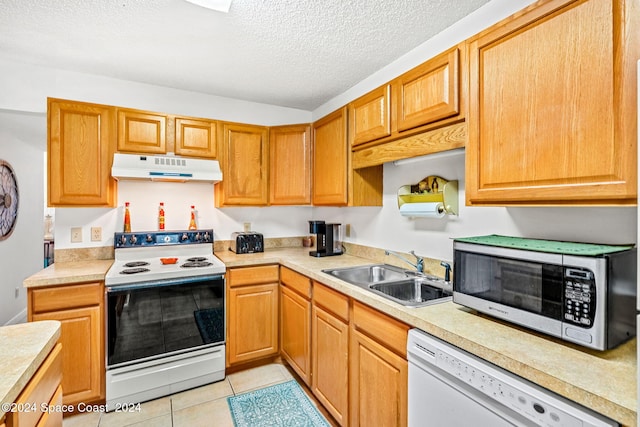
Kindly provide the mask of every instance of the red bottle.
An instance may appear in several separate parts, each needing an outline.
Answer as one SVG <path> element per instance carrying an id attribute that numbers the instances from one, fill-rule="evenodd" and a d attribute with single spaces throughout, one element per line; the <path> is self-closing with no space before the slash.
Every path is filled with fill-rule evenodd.
<path id="1" fill-rule="evenodd" d="M 190 221 L 188 228 L 190 230 L 195 230 L 197 229 L 196 218 L 195 208 L 192 204 L 191 208 L 191 212 Z"/>
<path id="2" fill-rule="evenodd" d="M 158 226 L 159 230 L 164 230 L 165 228 L 165 218 L 164 203 L 160 201 L 158 216 Z"/>
<path id="3" fill-rule="evenodd" d="M 129 209 L 129 202 L 126 202 L 125 204 L 124 223 L 124 227 L 123 231 L 126 232 L 131 232 L 130 212 Z"/>

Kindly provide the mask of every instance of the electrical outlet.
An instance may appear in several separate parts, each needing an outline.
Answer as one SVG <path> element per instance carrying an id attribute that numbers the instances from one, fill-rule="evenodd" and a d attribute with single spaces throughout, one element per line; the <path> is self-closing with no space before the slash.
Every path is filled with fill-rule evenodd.
<path id="1" fill-rule="evenodd" d="M 244 222 L 244 232 L 247 232 L 251 231 L 251 223 L 249 222 Z"/>
<path id="2" fill-rule="evenodd" d="M 345 237 L 351 237 L 351 224 L 346 224 L 345 227 Z"/>
<path id="3" fill-rule="evenodd" d="M 78 243 L 82 242 L 82 228 L 80 227 L 72 227 L 71 230 L 71 243 Z"/>
<path id="4" fill-rule="evenodd" d="M 91 227 L 91 241 L 101 241 L 102 239 L 102 228 L 100 227 Z"/>
<path id="5" fill-rule="evenodd" d="M 17 287 L 15 289 L 15 298 L 18 298 L 20 294 L 20 289 L 21 288 Z"/>

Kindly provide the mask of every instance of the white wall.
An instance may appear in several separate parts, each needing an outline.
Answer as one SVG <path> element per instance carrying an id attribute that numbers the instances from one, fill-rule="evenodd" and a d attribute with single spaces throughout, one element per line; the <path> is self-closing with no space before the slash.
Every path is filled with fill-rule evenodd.
<path id="1" fill-rule="evenodd" d="M 302 110 L 249 102 L 214 96 L 204 94 L 86 74 L 13 62 L 2 58 L 0 53 L 0 109 L 46 113 L 47 97 L 51 97 L 82 101 L 175 114 L 262 125 L 275 125 L 295 123 L 306 123 L 312 121 L 310 112 Z"/>
<path id="2" fill-rule="evenodd" d="M 46 137 L 46 122 L 43 116 L 39 115 L 0 111 L 0 158 L 10 163 L 16 174 L 19 193 L 18 218 L 14 231 L 8 238 L 0 242 L 0 325 L 26 321 L 26 292 L 22 285 L 23 280 L 43 268 L 43 219 L 44 211 L 42 202 L 44 195 L 43 181 L 44 171 L 43 141 Z M 15 288 L 19 288 L 19 296 L 15 297 Z"/>
<path id="3" fill-rule="evenodd" d="M 496 234 L 548 239 L 618 244 L 636 243 L 637 225 L 637 207 L 469 207 L 464 205 L 465 196 L 464 191 L 464 154 L 453 157 L 425 159 L 407 165 L 395 166 L 391 163 L 384 165 L 384 184 L 383 207 L 343 208 L 314 208 L 314 218 L 351 225 L 351 237 L 346 237 L 344 241 L 405 252 L 413 249 L 419 254 L 433 258 L 451 261 L 452 257 L 452 238 L 477 235 Z M 400 216 L 397 204 L 397 189 L 403 185 L 416 184 L 428 175 L 439 175 L 446 179 L 459 181 L 459 197 L 460 211 L 458 216 L 446 216 L 442 219 L 422 218 L 412 219 Z"/>
<path id="4" fill-rule="evenodd" d="M 265 238 L 299 236 L 308 232 L 308 221 L 312 207 L 227 208 L 215 209 L 213 183 L 180 183 L 121 181 L 118 184 L 118 195 L 119 203 L 117 208 L 98 208 L 86 209 L 72 208 L 56 209 L 56 249 L 98 246 L 113 246 L 113 231 L 123 231 L 124 202 L 130 202 L 131 227 L 133 231 L 148 231 L 157 230 L 158 204 L 163 201 L 165 208 L 165 226 L 167 230 L 183 230 L 188 227 L 190 218 L 190 206 L 195 205 L 197 213 L 197 223 L 199 228 L 213 228 L 215 240 L 229 240 L 231 232 L 242 231 L 244 222 L 251 222 L 253 231 L 263 232 Z M 70 227 L 83 226 L 83 243 L 70 243 Z M 103 242 L 90 242 L 90 227 L 101 226 L 103 230 Z"/>

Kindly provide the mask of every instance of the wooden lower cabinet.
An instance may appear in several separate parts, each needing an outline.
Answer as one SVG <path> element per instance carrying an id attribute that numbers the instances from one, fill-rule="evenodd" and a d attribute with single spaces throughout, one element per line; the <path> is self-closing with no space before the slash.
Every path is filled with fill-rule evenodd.
<path id="1" fill-rule="evenodd" d="M 350 359 L 349 381 L 350 393 L 350 426 L 407 426 L 408 384 L 408 363 L 406 359 L 406 345 L 408 326 L 356 301 L 353 302 L 349 355 Z"/>
<path id="2" fill-rule="evenodd" d="M 278 342 L 278 265 L 229 269 L 227 280 L 227 325 L 227 366 L 252 361 L 277 354 L 279 349 Z"/>
<path id="3" fill-rule="evenodd" d="M 312 312 L 312 391 L 316 397 L 339 424 L 343 426 L 348 425 L 349 402 L 348 395 L 349 328 L 348 323 L 348 298 L 317 283 L 314 283 L 314 298 Z M 341 306 L 346 308 L 343 315 L 333 312 L 332 308 L 339 312 Z M 324 300 L 329 304 L 323 305 Z"/>
<path id="4" fill-rule="evenodd" d="M 311 284 L 309 279 L 284 267 L 281 267 L 280 305 L 280 331 L 281 355 L 307 385 L 311 385 L 311 303 L 310 298 Z"/>
<path id="5" fill-rule="evenodd" d="M 102 282 L 28 289 L 28 321 L 56 320 L 61 322 L 61 331 L 60 342 L 63 346 L 61 352 L 63 401 L 64 405 L 71 405 L 101 401 L 105 398 L 105 384 L 104 318 L 103 311 L 104 287 Z"/>
<path id="6" fill-rule="evenodd" d="M 62 427 L 63 410 L 44 411 L 47 405 L 62 405 L 62 389 L 60 384 L 62 377 L 62 344 L 57 343 L 35 373 L 29 382 L 21 392 L 15 402 L 17 408 L 29 408 L 22 410 L 8 412 L 5 420 L 0 421 L 0 427 L 40 427 L 48 426 Z"/>

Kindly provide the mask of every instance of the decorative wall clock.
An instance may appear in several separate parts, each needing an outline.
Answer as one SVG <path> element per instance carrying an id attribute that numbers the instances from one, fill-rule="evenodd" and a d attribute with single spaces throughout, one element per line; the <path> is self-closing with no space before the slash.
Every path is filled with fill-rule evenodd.
<path id="1" fill-rule="evenodd" d="M 0 159 L 0 241 L 8 238 L 14 230 L 17 219 L 19 199 L 17 181 L 15 173 L 9 163 Z"/>

